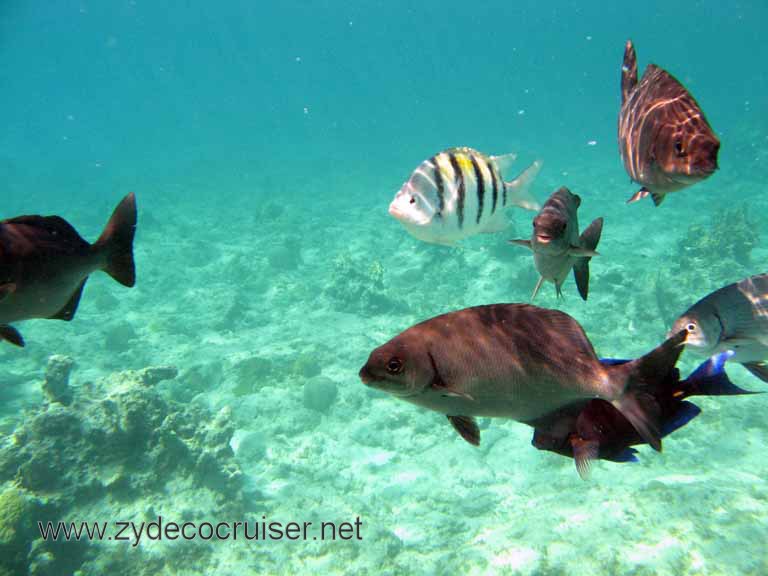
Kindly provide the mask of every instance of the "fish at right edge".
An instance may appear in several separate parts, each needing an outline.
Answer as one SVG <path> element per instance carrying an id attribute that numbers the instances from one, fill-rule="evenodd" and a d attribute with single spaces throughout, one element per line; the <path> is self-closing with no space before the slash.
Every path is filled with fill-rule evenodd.
<path id="1" fill-rule="evenodd" d="M 753 374 L 762 380 L 768 382 L 768 273 L 748 277 L 738 282 L 727 285 L 709 294 L 697 302 L 677 319 L 670 331 L 670 335 L 684 329 L 688 332 L 686 348 L 696 353 L 709 356 L 726 351 L 733 351 L 732 361 L 740 363 Z"/>

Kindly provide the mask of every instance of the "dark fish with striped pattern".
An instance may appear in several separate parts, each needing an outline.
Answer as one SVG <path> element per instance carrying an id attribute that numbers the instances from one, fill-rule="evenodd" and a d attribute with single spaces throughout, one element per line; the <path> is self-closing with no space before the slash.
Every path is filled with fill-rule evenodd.
<path id="1" fill-rule="evenodd" d="M 491 233 L 503 230 L 509 225 L 503 210 L 512 205 L 531 210 L 538 210 L 539 205 L 528 191 L 529 185 L 540 169 L 542 162 L 536 161 L 514 180 L 505 182 L 504 175 L 508 166 L 515 158 L 514 154 L 495 157 L 485 155 L 473 149 L 464 147 L 446 150 L 422 162 L 395 196 L 389 207 L 389 213 L 399 221 L 411 235 L 425 242 L 450 245 L 457 241 L 479 233 Z"/>
<path id="2" fill-rule="evenodd" d="M 643 186 L 627 202 L 633 202 L 650 195 L 656 206 L 660 205 L 668 193 L 680 190 L 707 178 L 717 170 L 720 143 L 695 99 L 678 80 L 661 68 L 652 64 L 648 65 L 639 83 L 636 55 L 631 41 L 626 42 L 621 80 L 622 104 L 619 115 L 618 132 L 619 151 L 626 170 L 631 179 Z"/>
<path id="3" fill-rule="evenodd" d="M 589 284 L 589 260 L 599 254 L 595 251 L 602 232 L 603 218 L 596 218 L 580 236 L 577 213 L 581 203 L 581 197 L 570 192 L 566 187 L 561 187 L 552 194 L 533 221 L 533 232 L 530 239 L 513 240 L 509 242 L 527 247 L 533 251 L 534 265 L 541 276 L 533 291 L 532 300 L 545 280 L 554 283 L 558 297 L 562 296 L 561 288 L 568 274 L 573 271 L 579 293 L 583 300 L 587 300 Z"/>
<path id="4" fill-rule="evenodd" d="M 609 403 L 601 399 L 593 399 L 567 406 L 534 423 L 534 435 L 531 444 L 538 449 L 554 452 L 574 459 L 577 470 L 584 480 L 588 477 L 592 461 L 599 459 L 617 462 L 637 462 L 636 451 L 632 446 L 643 444 L 643 440 L 625 417 Z M 681 381 L 679 372 L 675 367 L 649 391 L 660 411 L 661 435 L 665 437 L 684 426 L 701 413 L 700 408 L 685 399 L 694 396 L 717 396 L 754 394 L 734 385 L 725 372 L 724 365 L 729 353 L 722 353 L 707 360 L 685 379 Z M 625 360 L 600 360 L 605 364 L 621 364 Z"/>
<path id="5" fill-rule="evenodd" d="M 0 338 L 18 346 L 24 346 L 24 341 L 20 333 L 9 323 L 34 318 L 70 320 L 74 317 L 86 282 L 90 274 L 97 270 L 103 270 L 124 286 L 132 287 L 135 282 L 133 243 L 137 215 L 134 193 L 129 193 L 117 206 L 98 240 L 93 245 L 85 241 L 69 223 L 61 217 L 32 215 L 16 217 L 0 222 Z"/>
<path id="6" fill-rule="evenodd" d="M 601 363 L 581 326 L 570 316 L 562 312 L 523 304 L 495 304 L 468 308 L 435 317 L 413 326 L 373 351 L 359 374 L 363 383 L 420 406 L 445 414 L 456 431 L 471 444 L 479 445 L 481 435 L 474 417 L 501 417 L 532 424 L 571 404 L 599 398 L 611 404 L 629 421 L 643 439 L 657 450 L 661 450 L 661 426 L 658 407 L 650 393 L 673 369 L 682 350 L 685 332 L 681 332 L 641 358 L 613 366 Z"/>

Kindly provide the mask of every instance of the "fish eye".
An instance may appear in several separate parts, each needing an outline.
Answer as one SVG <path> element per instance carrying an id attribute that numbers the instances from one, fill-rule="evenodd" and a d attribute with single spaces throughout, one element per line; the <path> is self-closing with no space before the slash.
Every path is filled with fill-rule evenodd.
<path id="1" fill-rule="evenodd" d="M 678 157 L 683 157 L 687 156 L 687 153 L 684 148 L 681 140 L 677 139 L 679 140 L 675 140 L 674 144 L 674 148 L 675 152 Z"/>
<path id="2" fill-rule="evenodd" d="M 409 202 L 410 204 L 414 204 L 416 203 L 416 199 L 415 196 L 411 196 Z"/>
<path id="3" fill-rule="evenodd" d="M 688 323 L 686 326 L 686 330 L 690 333 L 692 333 L 696 331 L 696 327 L 697 328 L 695 323 Z"/>
<path id="4" fill-rule="evenodd" d="M 397 357 L 391 357 L 387 363 L 386 368 L 387 372 L 391 374 L 398 374 L 402 372 L 403 368 L 403 364 L 402 360 Z"/>

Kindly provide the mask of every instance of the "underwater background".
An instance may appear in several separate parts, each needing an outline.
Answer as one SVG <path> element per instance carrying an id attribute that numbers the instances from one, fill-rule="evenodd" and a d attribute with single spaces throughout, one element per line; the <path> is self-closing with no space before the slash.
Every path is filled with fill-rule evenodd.
<path id="1" fill-rule="evenodd" d="M 467 445 L 440 416 L 362 386 L 357 374 L 371 350 L 419 320 L 462 307 L 495 302 L 527 302 L 537 278 L 530 254 L 506 241 L 528 233 L 533 213 L 511 208 L 509 230 L 444 247 L 414 240 L 386 211 L 395 192 L 422 160 L 450 146 L 469 146 L 490 154 L 517 153 L 519 170 L 539 158 L 544 166 L 530 190 L 541 201 L 562 184 L 581 196 L 580 222 L 605 217 L 599 257 L 592 260 L 590 300 L 581 302 L 569 277 L 560 302 L 545 284 L 535 304 L 562 309 L 580 321 L 601 356 L 633 358 L 658 345 L 679 313 L 716 288 L 766 270 L 768 114 L 764 2 L 482 2 L 165 2 L 45 2 L 0 4 L 1 219 L 27 213 L 61 215 L 93 242 L 119 199 L 132 190 L 140 207 L 136 241 L 137 286 L 129 291 L 99 272 L 90 279 L 73 322 L 34 320 L 20 323 L 27 347 L 0 346 L 0 574 L 380 574 L 663 575 L 768 574 L 768 397 L 696 398 L 702 415 L 666 439 L 662 454 L 642 446 L 639 464 L 596 463 L 588 483 L 579 479 L 572 460 L 531 447 L 532 428 L 506 420 L 485 421 L 481 448 Z M 653 61 L 671 72 L 693 93 L 722 142 L 719 172 L 655 208 L 649 199 L 629 206 L 624 202 L 637 188 L 623 170 L 616 143 L 621 57 L 628 37 L 636 44 L 640 72 Z M 362 522 L 361 539 L 231 541 L 43 541 L 36 521 L 152 522 L 160 516 L 167 521 Z M 50 402 L 41 384 L 70 369 L 71 404 Z M 767 386 L 734 363 L 727 370 L 736 385 L 759 392 Z M 686 352 L 678 366 L 687 375 L 702 359 Z"/>

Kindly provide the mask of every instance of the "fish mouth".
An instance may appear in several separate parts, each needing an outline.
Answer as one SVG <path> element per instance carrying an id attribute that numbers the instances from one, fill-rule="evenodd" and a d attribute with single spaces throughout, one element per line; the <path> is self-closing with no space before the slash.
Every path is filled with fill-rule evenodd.
<path id="1" fill-rule="evenodd" d="M 364 385 L 370 386 L 375 380 L 374 376 L 368 369 L 366 364 L 359 372 L 359 376 Z"/>
<path id="2" fill-rule="evenodd" d="M 389 206 L 388 211 L 390 215 L 396 218 L 401 218 L 403 214 L 402 213 L 398 208 L 395 201 L 392 201 Z"/>
<path id="3" fill-rule="evenodd" d="M 546 244 L 552 241 L 555 238 L 551 235 L 542 233 L 536 233 L 536 238 L 539 243 Z"/>

